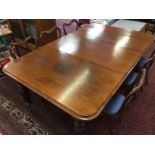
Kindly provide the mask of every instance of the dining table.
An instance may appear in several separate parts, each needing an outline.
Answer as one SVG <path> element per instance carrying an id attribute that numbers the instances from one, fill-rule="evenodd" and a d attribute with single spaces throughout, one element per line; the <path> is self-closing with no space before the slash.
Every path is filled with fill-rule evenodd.
<path id="1" fill-rule="evenodd" d="M 87 121 L 93 120 L 100 116 L 106 106 L 115 93 L 116 93 L 126 78 L 143 55 L 153 42 L 154 38 L 151 34 L 115 27 L 109 25 L 97 24 L 86 24 L 76 31 L 47 44 L 21 57 L 14 61 L 7 64 L 3 69 L 4 73 L 16 80 L 16 81 L 22 85 L 22 94 L 27 105 L 31 105 L 31 100 L 29 90 L 31 90 L 43 98 L 49 101 L 49 103 L 54 105 L 59 109 L 65 112 L 74 119 L 74 126 L 76 133 L 83 131 Z"/>

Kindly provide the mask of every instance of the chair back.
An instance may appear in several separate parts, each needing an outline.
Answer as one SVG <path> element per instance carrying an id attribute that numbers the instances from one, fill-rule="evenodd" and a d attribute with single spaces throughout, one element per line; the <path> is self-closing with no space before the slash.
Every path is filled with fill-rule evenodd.
<path id="1" fill-rule="evenodd" d="M 61 38 L 61 29 L 56 26 L 52 27 L 51 29 L 44 31 L 40 32 L 39 39 L 39 44 L 42 45 L 46 44 L 47 42 L 45 44 L 43 37 L 49 37 L 49 35 L 51 35 L 55 33 L 56 33 L 57 37 L 56 39 Z"/>
<path id="2" fill-rule="evenodd" d="M 67 32 L 67 27 L 71 27 L 69 26 L 73 25 L 73 23 L 77 24 L 75 26 L 76 31 L 79 27 L 80 28 L 79 22 L 75 19 L 73 19 L 68 23 L 64 23 L 63 26 L 63 30 L 65 35 L 69 34 Z"/>
<path id="3" fill-rule="evenodd" d="M 39 45 L 38 40 L 37 38 L 33 36 L 28 36 L 30 37 L 27 37 L 24 41 L 16 43 L 15 42 L 11 42 L 8 46 L 8 50 L 9 50 L 11 56 L 15 59 L 16 59 L 21 56 L 22 56 L 19 52 L 18 47 L 21 47 L 19 46 L 24 45 L 28 51 L 32 51 L 32 50 L 38 48 Z M 33 49 L 31 47 L 30 49 L 30 44 L 32 46 L 33 43 Z"/>
<path id="4" fill-rule="evenodd" d="M 130 99 L 135 95 L 137 91 L 139 91 L 142 87 L 144 85 L 147 74 L 147 69 L 145 68 L 143 68 L 139 74 L 139 75 L 136 81 L 135 82 L 134 86 L 133 87 L 130 91 L 126 97 L 126 103 L 130 102 Z"/>

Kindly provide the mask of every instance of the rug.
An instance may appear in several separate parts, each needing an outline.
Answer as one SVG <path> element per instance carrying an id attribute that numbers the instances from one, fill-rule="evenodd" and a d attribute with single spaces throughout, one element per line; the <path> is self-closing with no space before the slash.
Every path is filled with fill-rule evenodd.
<path id="1" fill-rule="evenodd" d="M 30 116 L 25 113 L 19 108 L 18 108 L 16 104 L 5 98 L 1 95 L 0 96 L 0 122 L 1 126 L 0 130 L 0 134 L 15 134 L 17 132 L 18 134 L 22 134 L 41 135 L 39 134 L 47 135 L 48 133 L 48 132 L 40 127 L 38 123 L 33 120 Z M 2 120 L 5 120 L 5 122 L 2 122 Z M 6 129 L 8 130 L 5 130 Z"/>

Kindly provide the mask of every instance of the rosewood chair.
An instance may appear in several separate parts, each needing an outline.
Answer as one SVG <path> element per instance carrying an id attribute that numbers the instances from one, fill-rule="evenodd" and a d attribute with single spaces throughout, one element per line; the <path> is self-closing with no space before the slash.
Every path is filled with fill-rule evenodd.
<path id="1" fill-rule="evenodd" d="M 4 66 L 11 61 L 18 58 L 19 57 L 20 57 L 26 53 L 26 52 L 25 53 L 21 55 L 18 48 L 22 45 L 24 45 L 25 48 L 26 46 L 27 50 L 25 51 L 30 51 L 29 52 L 33 50 L 34 49 L 38 48 L 38 39 L 36 37 L 31 36 L 27 37 L 23 42 L 14 43 L 16 42 L 11 42 L 8 46 L 7 48 L 9 53 L 9 56 L 5 59 L 1 65 L 1 68 L 2 70 Z M 31 46 L 33 41 L 34 48 L 32 49 L 31 50 L 28 44 L 29 43 L 31 43 Z M 4 76 L 4 73 L 3 74 Z"/>
<path id="2" fill-rule="evenodd" d="M 148 59 L 142 56 L 142 57 L 138 63 L 137 64 L 135 68 L 136 69 L 138 70 L 144 67 L 145 63 L 147 63 L 147 61 Z M 151 58 L 155 53 L 155 40 L 149 48 L 148 48 L 146 52 L 149 53 L 149 58 Z"/>
<path id="3" fill-rule="evenodd" d="M 153 35 L 155 31 L 155 19 L 150 19 L 146 20 L 145 18 L 144 22 L 148 23 L 148 25 L 146 29 L 145 28 L 145 32 L 150 31 L 151 31 Z M 150 28 L 150 24 L 153 24 L 153 28 Z"/>
<path id="4" fill-rule="evenodd" d="M 75 22 L 75 28 L 77 31 L 79 27 L 80 29 L 80 26 L 78 20 L 74 19 L 73 19 L 68 23 L 64 23 L 63 26 L 63 30 L 65 35 L 69 34 L 67 32 L 67 27 L 71 27 Z"/>
<path id="5" fill-rule="evenodd" d="M 150 57 L 148 58 L 146 58 L 142 57 L 135 67 L 135 70 L 138 72 L 142 70 L 140 69 L 146 68 L 147 70 L 146 82 L 148 85 L 148 74 L 149 70 L 151 67 L 155 59 L 155 43 L 153 43 L 152 48 L 153 46 Z"/>
<path id="6" fill-rule="evenodd" d="M 41 45 L 45 45 L 46 43 L 44 41 L 43 37 L 48 37 L 55 33 L 57 33 L 57 38 L 54 39 L 62 38 L 61 37 L 61 29 L 59 27 L 55 26 L 50 29 L 45 31 L 43 31 L 41 32 L 39 36 L 39 44 Z"/>
<path id="7" fill-rule="evenodd" d="M 148 59 L 146 64 L 144 65 L 144 69 L 145 67 L 147 71 L 146 82 L 148 85 L 148 76 L 149 70 L 151 67 L 155 59 L 155 54 L 154 56 Z"/>
<path id="8" fill-rule="evenodd" d="M 150 53 L 150 58 L 148 59 L 144 57 L 143 56 L 134 68 L 133 71 L 129 74 L 123 84 L 123 87 L 127 89 L 124 91 L 127 91 L 131 89 L 135 81 L 138 76 L 139 73 L 141 72 L 142 68 L 146 68 L 147 66 L 147 71 L 149 71 L 150 66 L 151 68 L 152 62 L 153 60 L 151 59 L 155 53 L 155 42 L 152 43 L 152 44 L 146 52 Z M 147 84 L 148 82 L 148 75 L 147 73 L 146 82 Z"/>
<path id="9" fill-rule="evenodd" d="M 152 62 L 154 59 L 152 61 L 151 57 L 152 59 L 155 53 L 155 42 L 152 43 L 152 44 L 146 52 L 150 53 L 150 55 L 149 59 L 148 59 L 144 57 L 143 56 L 134 68 L 133 71 L 129 74 L 125 81 L 124 80 L 123 86 L 127 88 L 131 88 L 133 85 L 135 81 L 138 76 L 139 72 L 143 69 L 141 68 L 145 68 L 147 67 L 148 72 L 150 67 L 151 67 L 152 63 Z M 148 80 L 147 79 L 149 78 L 146 78 L 148 84 Z"/>
<path id="10" fill-rule="evenodd" d="M 29 52 L 30 52 L 35 49 L 38 48 L 39 44 L 38 45 L 38 40 L 37 38 L 33 36 L 31 36 L 27 37 L 23 42 L 14 43 L 16 42 L 11 42 L 8 47 L 10 54 L 13 59 L 17 59 L 22 56 L 28 53 L 27 52 L 27 51 Z M 28 107 L 29 112 L 31 109 L 31 103 L 32 105 L 30 94 L 29 89 L 25 87 L 21 84 L 17 82 L 19 89 L 24 99 L 25 103 L 25 105 L 29 106 Z M 21 51 L 20 53 L 18 47 L 22 47 L 21 46 L 26 48 L 28 50 L 25 52 L 21 54 Z"/>
<path id="11" fill-rule="evenodd" d="M 136 80 L 138 76 L 138 73 L 133 71 L 127 76 L 127 77 L 124 82 L 123 85 L 123 86 L 127 88 L 131 88 Z"/>
<path id="12" fill-rule="evenodd" d="M 133 87 L 139 75 L 139 73 L 134 71 L 131 71 L 131 72 L 126 78 L 121 86 L 119 90 L 124 94 L 128 94 Z"/>
<path id="13" fill-rule="evenodd" d="M 145 79 L 147 71 L 146 69 L 142 69 L 141 73 L 140 73 L 136 82 L 133 87 L 130 91 L 126 96 L 121 93 L 116 93 L 109 102 L 105 108 L 103 112 L 105 114 L 113 118 L 118 118 L 116 119 L 120 118 L 121 120 L 122 112 L 123 107 L 128 108 L 128 104 L 133 101 L 134 98 L 137 92 L 138 91 L 139 91 L 144 84 Z M 110 128 L 110 132 L 113 133 L 113 132 Z"/>
<path id="14" fill-rule="evenodd" d="M 19 47 L 24 46 L 28 52 L 29 52 L 37 48 L 38 48 L 39 44 L 38 40 L 37 38 L 33 36 L 28 36 L 30 37 L 27 37 L 24 41 L 16 43 L 15 42 L 11 42 L 8 46 L 9 51 L 11 56 L 12 56 L 13 59 L 17 59 L 17 58 L 22 56 L 24 54 L 20 54 L 19 49 Z M 30 46 L 33 46 L 33 48 L 30 48 Z"/>

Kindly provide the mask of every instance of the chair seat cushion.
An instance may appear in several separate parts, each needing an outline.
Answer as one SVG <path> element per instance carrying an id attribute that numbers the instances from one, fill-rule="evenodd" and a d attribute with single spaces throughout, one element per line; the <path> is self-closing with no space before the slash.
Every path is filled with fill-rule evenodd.
<path id="1" fill-rule="evenodd" d="M 125 96 L 119 93 L 118 93 L 116 94 L 115 94 L 111 100 L 109 102 L 105 108 L 104 112 L 110 115 L 113 115 L 117 113 L 121 108 L 125 100 Z"/>
<path id="2" fill-rule="evenodd" d="M 135 81 L 138 76 L 138 73 L 137 73 L 133 71 L 128 75 L 128 76 L 125 81 L 124 80 L 123 86 L 128 87 L 132 85 Z"/>
<path id="3" fill-rule="evenodd" d="M 142 57 L 138 63 L 137 64 L 135 68 L 139 70 L 143 68 L 148 61 L 146 58 Z"/>

